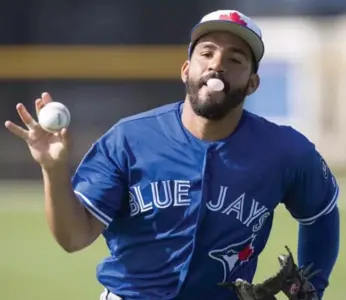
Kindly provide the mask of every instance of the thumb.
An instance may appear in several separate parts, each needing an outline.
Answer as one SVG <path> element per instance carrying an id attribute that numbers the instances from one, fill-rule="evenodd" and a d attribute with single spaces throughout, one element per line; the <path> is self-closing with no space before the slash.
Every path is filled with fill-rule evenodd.
<path id="1" fill-rule="evenodd" d="M 69 146 L 69 133 L 67 129 L 68 128 L 63 128 L 61 131 L 61 139 L 63 144 L 65 148 L 68 148 Z"/>

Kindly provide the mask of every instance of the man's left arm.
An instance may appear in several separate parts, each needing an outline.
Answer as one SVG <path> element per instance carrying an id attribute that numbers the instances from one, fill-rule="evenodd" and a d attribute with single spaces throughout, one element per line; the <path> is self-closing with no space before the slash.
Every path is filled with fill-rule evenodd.
<path id="1" fill-rule="evenodd" d="M 322 298 L 324 291 L 329 284 L 329 278 L 335 264 L 339 250 L 339 214 L 337 203 L 339 188 L 336 180 L 326 163 L 319 153 L 313 149 L 301 157 L 290 174 L 290 184 L 284 202 L 285 206 L 291 214 L 299 223 L 298 256 L 298 262 L 299 266 L 307 266 L 311 263 L 315 264 L 313 268 L 321 271 L 314 277 L 310 281 L 314 287 L 318 292 L 319 297 Z"/>

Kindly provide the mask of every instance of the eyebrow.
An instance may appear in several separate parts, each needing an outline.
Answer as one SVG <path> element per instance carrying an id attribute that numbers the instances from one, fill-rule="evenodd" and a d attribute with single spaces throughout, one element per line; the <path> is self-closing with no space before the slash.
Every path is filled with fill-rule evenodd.
<path id="1" fill-rule="evenodd" d="M 250 59 L 248 54 L 243 50 L 241 48 L 233 46 L 230 46 L 226 48 L 226 51 L 240 54 L 241 55 L 248 59 Z M 205 43 L 201 44 L 201 50 L 206 49 L 214 50 L 218 47 L 211 43 Z"/>

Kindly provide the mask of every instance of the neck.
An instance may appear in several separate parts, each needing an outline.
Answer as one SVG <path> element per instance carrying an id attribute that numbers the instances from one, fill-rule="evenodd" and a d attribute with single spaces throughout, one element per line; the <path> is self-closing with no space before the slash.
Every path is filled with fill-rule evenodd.
<path id="1" fill-rule="evenodd" d="M 201 140 L 208 141 L 215 141 L 220 140 L 226 138 L 233 133 L 238 125 L 241 118 L 243 109 L 242 105 L 240 105 L 234 109 L 227 115 L 223 119 L 215 121 L 206 119 L 200 116 L 196 115 L 191 106 L 190 102 L 187 97 L 184 103 L 182 115 L 182 122 L 186 129 L 197 138 Z"/>

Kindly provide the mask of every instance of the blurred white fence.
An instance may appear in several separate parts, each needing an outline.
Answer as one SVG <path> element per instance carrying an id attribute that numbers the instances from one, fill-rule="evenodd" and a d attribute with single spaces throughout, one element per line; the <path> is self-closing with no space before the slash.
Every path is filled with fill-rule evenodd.
<path id="1" fill-rule="evenodd" d="M 256 19 L 261 28 L 266 48 L 265 58 L 262 65 L 264 76 L 264 88 L 258 92 L 264 96 L 250 102 L 254 111 L 258 111 L 266 117 L 282 124 L 290 124 L 312 140 L 331 166 L 345 168 L 346 164 L 346 17 L 327 19 L 305 18 Z M 273 64 L 276 71 L 275 65 L 283 64 L 287 66 L 283 72 L 270 74 L 269 66 Z M 261 109 L 266 105 L 267 98 L 269 102 L 265 110 Z M 284 109 L 277 108 L 279 103 Z M 254 105 L 255 100 L 260 104 Z"/>
<path id="2" fill-rule="evenodd" d="M 259 90 L 246 101 L 246 108 L 279 123 L 292 125 L 314 142 L 332 168 L 346 169 L 346 94 L 344 86 L 346 82 L 346 16 L 329 18 L 257 18 L 256 20 L 261 28 L 266 49 L 265 56 L 260 68 L 261 82 Z M 54 91 L 48 90 L 68 104 L 72 110 L 75 129 L 73 162 L 77 165 L 89 146 L 102 132 L 108 126 L 117 121 L 119 115 L 128 115 L 148 108 L 166 103 L 168 95 L 176 100 L 183 98 L 183 89 L 179 76 L 180 65 L 186 57 L 186 49 L 183 45 L 177 48 L 173 46 L 169 54 L 172 58 L 163 70 L 170 70 L 171 80 L 167 82 L 159 80 L 151 85 L 136 85 L 137 89 L 116 80 L 110 81 L 108 85 L 93 86 L 88 83 L 66 82 L 55 87 Z M 0 138 L 3 142 L 0 148 L 0 176 L 31 177 L 34 172 L 37 176 L 41 176 L 40 171 L 33 162 L 25 146 L 3 129 L 0 133 Z M 25 95 L 45 91 L 52 81 L 48 80 L 44 84 L 33 87 L 24 87 L 21 95 Z M 27 70 L 20 59 L 17 68 L 21 67 Z M 6 98 L 6 89 L 2 92 L 0 88 L 1 97 Z M 7 64 L 7 70 L 17 69 Z M 102 125 L 96 125 L 99 121 L 103 121 Z M 13 103 L 7 102 L 4 107 Z M 163 62 L 168 60 L 166 56 Z M 123 63 L 123 67 L 128 65 Z"/>

